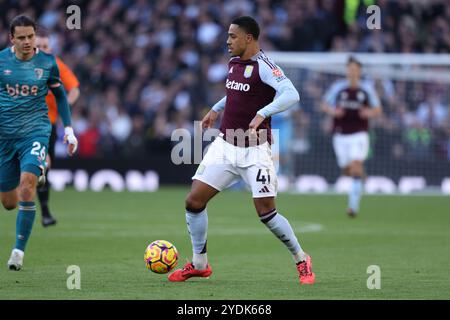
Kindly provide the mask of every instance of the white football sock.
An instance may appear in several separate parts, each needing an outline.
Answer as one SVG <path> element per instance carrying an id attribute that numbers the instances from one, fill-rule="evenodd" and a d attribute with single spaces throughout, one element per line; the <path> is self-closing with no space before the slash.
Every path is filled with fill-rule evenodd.
<path id="1" fill-rule="evenodd" d="M 293 260 L 294 258 L 295 263 L 300 263 L 298 262 L 306 261 L 306 260 L 308 256 L 303 250 L 300 250 L 299 252 L 293 255 Z"/>
<path id="2" fill-rule="evenodd" d="M 193 250 L 193 257 L 192 262 L 196 269 L 205 269 L 207 262 L 206 248 L 207 242 L 207 237 L 208 217 L 206 207 L 202 212 L 196 213 L 186 211 L 186 221 L 188 229 L 191 239 Z"/>
<path id="3" fill-rule="evenodd" d="M 202 254 L 194 253 L 193 254 L 193 258 L 192 262 L 195 268 L 200 270 L 208 268 L 207 267 L 207 253 Z"/>
<path id="4" fill-rule="evenodd" d="M 354 211 L 355 213 L 359 211 L 359 205 L 363 187 L 362 179 L 355 176 L 352 180 L 352 186 L 350 190 L 348 201 L 348 207 Z"/>
<path id="5" fill-rule="evenodd" d="M 294 260 L 297 263 L 306 260 L 307 255 L 303 251 L 288 220 L 280 214 L 275 209 L 265 215 L 260 217 L 261 221 L 271 230 L 273 234 L 277 236 L 284 244 L 288 248 L 292 255 Z"/>

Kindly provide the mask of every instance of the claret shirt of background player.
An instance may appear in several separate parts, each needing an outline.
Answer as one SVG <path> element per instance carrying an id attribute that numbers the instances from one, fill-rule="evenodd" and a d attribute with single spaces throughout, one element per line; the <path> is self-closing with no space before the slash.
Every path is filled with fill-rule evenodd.
<path id="1" fill-rule="evenodd" d="M 234 57 L 230 59 L 228 67 L 228 75 L 226 81 L 226 102 L 220 130 L 224 135 L 224 139 L 233 144 L 238 145 L 237 138 L 233 141 L 227 140 L 227 134 L 226 130 L 234 130 L 241 129 L 245 132 L 249 127 L 250 123 L 258 111 L 273 101 L 276 95 L 277 88 L 285 81 L 291 81 L 284 74 L 280 68 L 261 51 L 249 60 L 241 60 L 240 57 Z M 267 135 L 261 134 L 257 134 L 261 137 L 267 136 L 267 140 L 270 144 L 272 140 L 271 131 L 271 118 L 267 117 L 259 126 L 258 130 L 267 129 Z M 259 139 L 258 144 L 264 143 L 263 139 Z M 248 147 L 248 140 L 246 136 L 245 142 Z"/>
<path id="2" fill-rule="evenodd" d="M 0 51 L 0 139 L 8 139 L 28 137 L 32 135 L 36 136 L 40 135 L 50 137 L 51 127 L 48 116 L 48 108 L 45 100 L 48 90 L 48 86 L 52 84 L 60 83 L 59 72 L 56 61 L 54 56 L 35 49 L 35 53 L 30 60 L 20 60 L 15 56 L 14 46 Z"/>
<path id="3" fill-rule="evenodd" d="M 372 86 L 367 83 L 362 82 L 355 88 L 350 87 L 350 84 L 348 80 L 337 81 L 325 96 L 325 100 L 331 107 L 342 107 L 345 111 L 343 118 L 334 118 L 333 123 L 333 132 L 336 133 L 349 134 L 364 131 L 368 131 L 368 120 L 360 117 L 359 112 L 361 108 L 366 108 L 370 107 L 374 108 L 380 106 L 379 98 L 377 96 Z"/>

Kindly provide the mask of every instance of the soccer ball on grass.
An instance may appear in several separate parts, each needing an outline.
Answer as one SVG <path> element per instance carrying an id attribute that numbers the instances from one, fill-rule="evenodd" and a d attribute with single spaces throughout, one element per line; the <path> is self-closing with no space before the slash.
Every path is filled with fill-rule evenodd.
<path id="1" fill-rule="evenodd" d="M 176 248 L 173 244 L 168 241 L 164 240 L 156 240 L 149 244 L 145 250 L 144 259 L 147 268 L 152 271 L 156 273 L 162 274 L 166 273 L 170 271 L 177 265 L 178 261 L 178 252 Z"/>

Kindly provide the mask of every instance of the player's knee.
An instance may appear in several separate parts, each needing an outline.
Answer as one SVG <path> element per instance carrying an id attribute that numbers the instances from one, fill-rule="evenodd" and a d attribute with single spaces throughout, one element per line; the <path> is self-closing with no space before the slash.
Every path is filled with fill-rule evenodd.
<path id="1" fill-rule="evenodd" d="M 24 187 L 19 189 L 19 197 L 21 200 L 22 201 L 33 201 L 34 199 L 34 195 L 35 193 L 33 188 L 28 187 Z"/>
<path id="2" fill-rule="evenodd" d="M 196 196 L 191 193 L 189 193 L 185 201 L 185 207 L 187 211 L 194 213 L 198 213 L 204 210 L 204 209 L 206 205 L 203 200 Z"/>
<path id="3" fill-rule="evenodd" d="M 276 210 L 275 202 L 273 198 L 261 198 L 256 200 L 254 200 L 255 208 L 259 216 L 263 216 L 275 210 Z"/>
<path id="4" fill-rule="evenodd" d="M 36 186 L 36 182 L 32 180 L 33 179 L 28 177 L 21 180 L 19 187 L 19 198 L 23 201 L 33 201 L 35 193 Z"/>
<path id="5" fill-rule="evenodd" d="M 272 206 L 261 206 L 263 207 L 258 207 L 256 210 L 258 214 L 259 217 L 261 217 L 266 215 L 270 213 L 275 211 L 276 213 L 276 208 Z"/>
<path id="6" fill-rule="evenodd" d="M 358 162 L 354 162 L 350 167 L 350 175 L 354 177 L 361 177 L 363 174 L 364 170 L 362 164 Z"/>

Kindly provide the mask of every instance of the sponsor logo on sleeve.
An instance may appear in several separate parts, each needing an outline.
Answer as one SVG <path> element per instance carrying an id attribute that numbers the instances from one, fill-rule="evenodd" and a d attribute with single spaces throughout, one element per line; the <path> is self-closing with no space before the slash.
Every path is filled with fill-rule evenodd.
<path id="1" fill-rule="evenodd" d="M 283 75 L 283 74 L 280 69 L 276 68 L 272 70 L 273 75 L 276 77 L 282 77 Z"/>
<path id="2" fill-rule="evenodd" d="M 276 68 L 274 69 L 272 69 L 272 73 L 274 77 L 275 77 L 277 82 L 280 82 L 287 78 L 286 77 L 280 69 Z"/>

